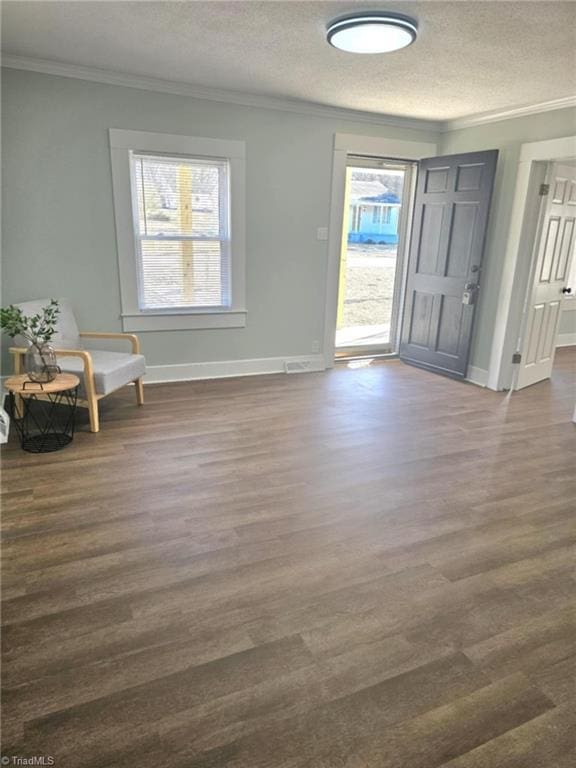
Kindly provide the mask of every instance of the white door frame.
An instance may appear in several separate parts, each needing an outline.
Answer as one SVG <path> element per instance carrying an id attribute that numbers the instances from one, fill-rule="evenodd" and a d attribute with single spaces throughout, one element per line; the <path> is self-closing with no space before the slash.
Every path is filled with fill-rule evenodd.
<path id="1" fill-rule="evenodd" d="M 520 335 L 525 302 L 528 290 L 534 252 L 533 244 L 537 233 L 541 203 L 538 188 L 545 179 L 548 163 L 570 159 L 576 157 L 576 134 L 556 139 L 521 144 L 515 190 L 503 268 L 489 368 L 487 387 L 496 390 L 511 388 L 513 376 L 512 355 L 515 351 Z"/>
<path id="2" fill-rule="evenodd" d="M 437 143 L 405 140 L 337 133 L 334 139 L 329 229 L 327 274 L 325 294 L 324 351 L 325 368 L 334 367 L 335 347 L 335 338 L 343 222 L 347 156 L 351 154 L 379 157 L 395 160 L 416 161 L 426 157 L 433 157 L 437 152 Z"/>
<path id="3" fill-rule="evenodd" d="M 554 187 L 550 185 L 562 170 L 573 177 L 575 169 L 567 166 L 563 166 L 562 162 L 549 161 L 543 164 L 545 168 L 545 175 L 544 182 L 548 187 L 549 191 L 548 195 L 538 195 L 538 189 L 534 192 L 539 198 L 539 205 L 538 216 L 532 248 L 531 261 L 525 300 L 520 323 L 520 330 L 516 348 L 521 352 L 523 357 L 526 351 L 526 336 L 529 331 L 531 316 L 530 311 L 533 306 L 533 293 L 541 248 L 550 196 L 554 194 Z M 525 364 L 525 359 L 514 373 L 512 384 L 514 390 L 519 389 L 519 382 L 522 375 L 522 369 Z M 569 302 L 566 297 L 562 295 L 559 306 L 558 329 L 560 326 L 562 314 Z M 570 271 L 567 272 L 563 281 L 564 286 L 568 285 Z M 555 336 L 554 353 L 559 341 L 559 331 Z M 540 160 L 534 164 L 540 166 Z M 529 386 L 525 382 L 524 387 Z"/>

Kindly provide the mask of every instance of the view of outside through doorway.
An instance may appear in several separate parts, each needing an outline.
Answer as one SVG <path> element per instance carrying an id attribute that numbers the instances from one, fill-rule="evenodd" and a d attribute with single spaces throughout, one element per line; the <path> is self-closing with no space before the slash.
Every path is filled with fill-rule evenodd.
<path id="1" fill-rule="evenodd" d="M 398 246 L 398 230 L 405 171 L 389 168 L 347 167 L 344 239 L 341 259 L 336 339 L 336 348 L 366 346 L 385 346 L 389 344 Z"/>

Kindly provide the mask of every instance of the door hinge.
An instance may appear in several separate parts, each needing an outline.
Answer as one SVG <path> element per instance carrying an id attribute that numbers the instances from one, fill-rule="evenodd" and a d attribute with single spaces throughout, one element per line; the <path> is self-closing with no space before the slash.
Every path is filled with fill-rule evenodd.
<path id="1" fill-rule="evenodd" d="M 544 183 L 540 185 L 539 190 L 539 196 L 546 196 L 549 194 L 550 188 L 550 184 L 548 184 Z"/>
<path id="2" fill-rule="evenodd" d="M 515 352 L 512 357 L 512 364 L 517 364 L 521 363 L 521 361 L 522 357 L 520 352 Z"/>

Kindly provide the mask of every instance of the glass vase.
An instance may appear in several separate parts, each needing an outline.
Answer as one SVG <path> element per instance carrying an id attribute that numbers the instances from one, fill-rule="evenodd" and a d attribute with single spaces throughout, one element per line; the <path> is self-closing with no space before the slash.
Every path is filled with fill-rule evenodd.
<path id="1" fill-rule="evenodd" d="M 25 371 L 31 381 L 38 383 L 47 383 L 54 380 L 59 371 L 56 355 L 53 347 L 47 343 L 37 345 L 31 345 L 27 350 L 25 356 L 24 365 Z"/>

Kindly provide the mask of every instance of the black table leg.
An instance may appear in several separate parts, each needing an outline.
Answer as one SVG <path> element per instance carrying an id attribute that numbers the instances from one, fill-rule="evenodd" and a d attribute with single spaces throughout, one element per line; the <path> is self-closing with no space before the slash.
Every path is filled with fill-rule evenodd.
<path id="1" fill-rule="evenodd" d="M 51 452 L 62 449 L 72 441 L 74 434 L 78 387 L 54 393 L 43 393 L 41 398 L 35 393 L 30 393 L 23 396 L 9 392 L 9 412 L 14 426 L 19 436 L 21 446 L 25 451 L 33 453 L 42 453 Z M 16 397 L 20 397 L 20 408 L 16 407 Z"/>

